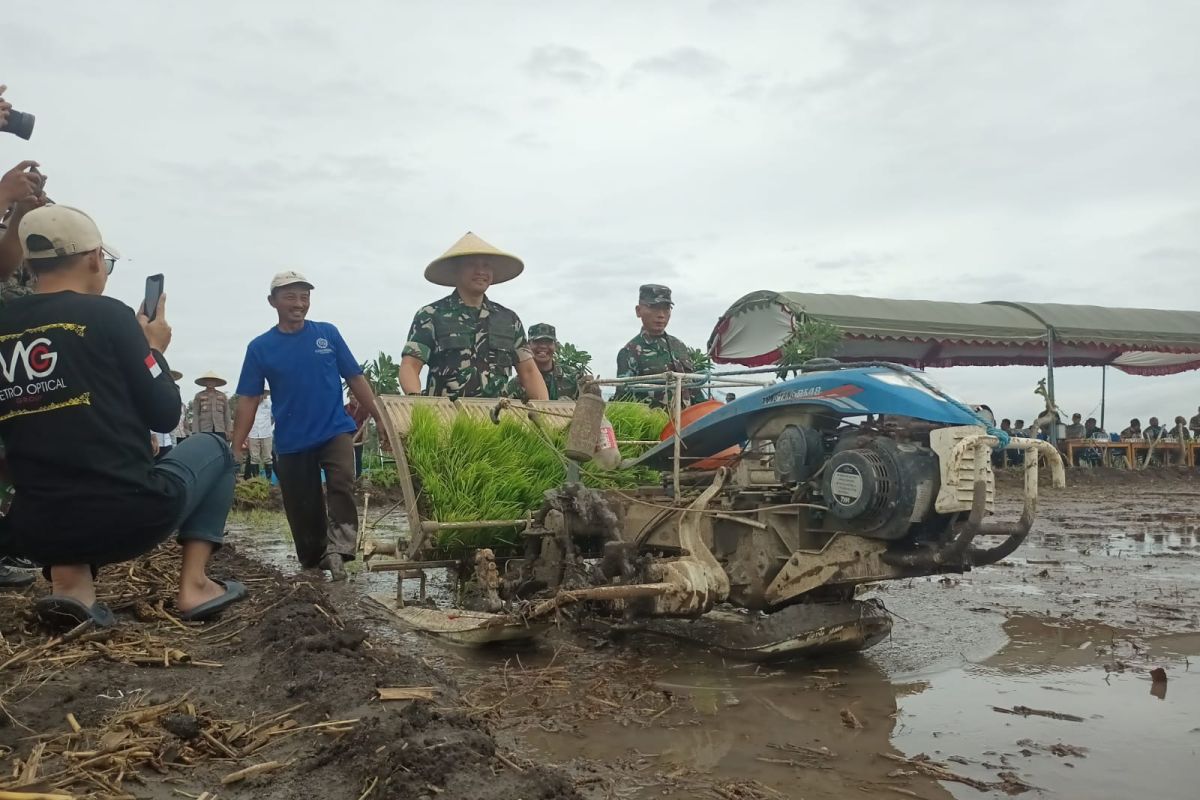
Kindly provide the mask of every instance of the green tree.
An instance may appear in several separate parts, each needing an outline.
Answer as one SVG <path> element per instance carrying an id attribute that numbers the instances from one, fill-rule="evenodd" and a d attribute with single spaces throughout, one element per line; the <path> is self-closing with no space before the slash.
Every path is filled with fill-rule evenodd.
<path id="1" fill-rule="evenodd" d="M 778 376 L 782 379 L 791 374 L 799 374 L 801 366 L 811 359 L 831 356 L 836 353 L 845 333 L 837 326 L 827 321 L 803 315 L 791 335 L 780 348 Z"/>
<path id="2" fill-rule="evenodd" d="M 582 381 L 583 377 L 590 372 L 589 367 L 592 357 L 590 353 L 579 349 L 569 342 L 561 342 L 557 348 L 555 360 L 565 375 L 573 377 L 578 381 Z"/>
<path id="3" fill-rule="evenodd" d="M 361 366 L 364 375 L 375 395 L 400 393 L 399 374 L 399 366 L 392 357 L 381 351 L 373 361 L 364 362 Z"/>
<path id="4" fill-rule="evenodd" d="M 711 357 L 706 351 L 699 348 L 688 348 L 689 357 L 693 366 L 693 372 L 702 374 L 711 372 L 713 369 L 713 363 Z"/>
<path id="5" fill-rule="evenodd" d="M 708 352 L 699 348 L 690 347 L 687 351 L 693 367 L 692 372 L 699 374 L 711 375 L 713 368 L 713 363 L 711 357 Z M 709 388 L 701 390 L 709 400 L 712 398 L 712 390 L 710 386 Z M 693 393 L 693 400 L 695 400 L 695 394 Z"/>

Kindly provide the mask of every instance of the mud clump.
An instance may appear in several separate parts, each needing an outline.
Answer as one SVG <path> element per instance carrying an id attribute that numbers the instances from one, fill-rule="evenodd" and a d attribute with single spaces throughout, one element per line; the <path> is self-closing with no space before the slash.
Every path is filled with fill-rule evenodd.
<path id="1" fill-rule="evenodd" d="M 162 720 L 162 727 L 179 738 L 185 740 L 197 739 L 201 734 L 201 729 L 198 718 L 189 714 L 169 714 Z"/>

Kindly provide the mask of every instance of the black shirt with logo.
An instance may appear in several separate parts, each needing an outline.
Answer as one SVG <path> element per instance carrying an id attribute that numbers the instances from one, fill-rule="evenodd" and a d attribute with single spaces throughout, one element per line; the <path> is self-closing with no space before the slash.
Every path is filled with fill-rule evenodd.
<path id="1" fill-rule="evenodd" d="M 62 563 L 99 563 L 123 534 L 157 530 L 165 534 L 182 509 L 185 489 L 179 480 L 155 471 L 149 432 L 172 430 L 179 422 L 181 398 L 162 354 L 151 350 L 132 310 L 115 299 L 66 291 L 21 297 L 0 310 L 0 432 L 16 497 L 0 534 L 0 548 L 35 558 L 50 553 L 71 552 L 79 557 Z"/>

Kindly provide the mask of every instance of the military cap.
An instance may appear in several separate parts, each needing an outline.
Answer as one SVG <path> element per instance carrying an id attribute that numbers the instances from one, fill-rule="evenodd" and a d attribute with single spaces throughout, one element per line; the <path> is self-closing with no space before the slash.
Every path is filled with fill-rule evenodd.
<path id="1" fill-rule="evenodd" d="M 665 304 L 674 305 L 672 300 L 671 289 L 665 285 L 653 284 L 647 284 L 641 286 L 639 290 L 639 304 L 649 306 Z"/>
<path id="2" fill-rule="evenodd" d="M 555 326 L 547 323 L 537 323 L 531 325 L 528 330 L 528 339 L 531 341 L 541 339 L 549 339 L 557 342 Z"/>

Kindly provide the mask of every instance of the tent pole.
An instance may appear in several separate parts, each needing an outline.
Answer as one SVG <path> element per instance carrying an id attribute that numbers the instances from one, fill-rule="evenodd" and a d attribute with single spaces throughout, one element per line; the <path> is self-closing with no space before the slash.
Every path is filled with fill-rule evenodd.
<path id="1" fill-rule="evenodd" d="M 1106 394 L 1106 384 L 1107 364 L 1102 364 L 1102 394 L 1100 412 L 1100 429 L 1106 431 L 1105 424 Z"/>
<path id="2" fill-rule="evenodd" d="M 1055 334 L 1053 327 L 1047 327 L 1047 356 L 1048 378 L 1047 382 L 1048 398 L 1052 421 L 1049 428 L 1048 439 L 1056 447 L 1058 443 L 1057 424 L 1057 407 L 1055 399 L 1054 374 L 1054 350 L 1053 345 Z"/>

